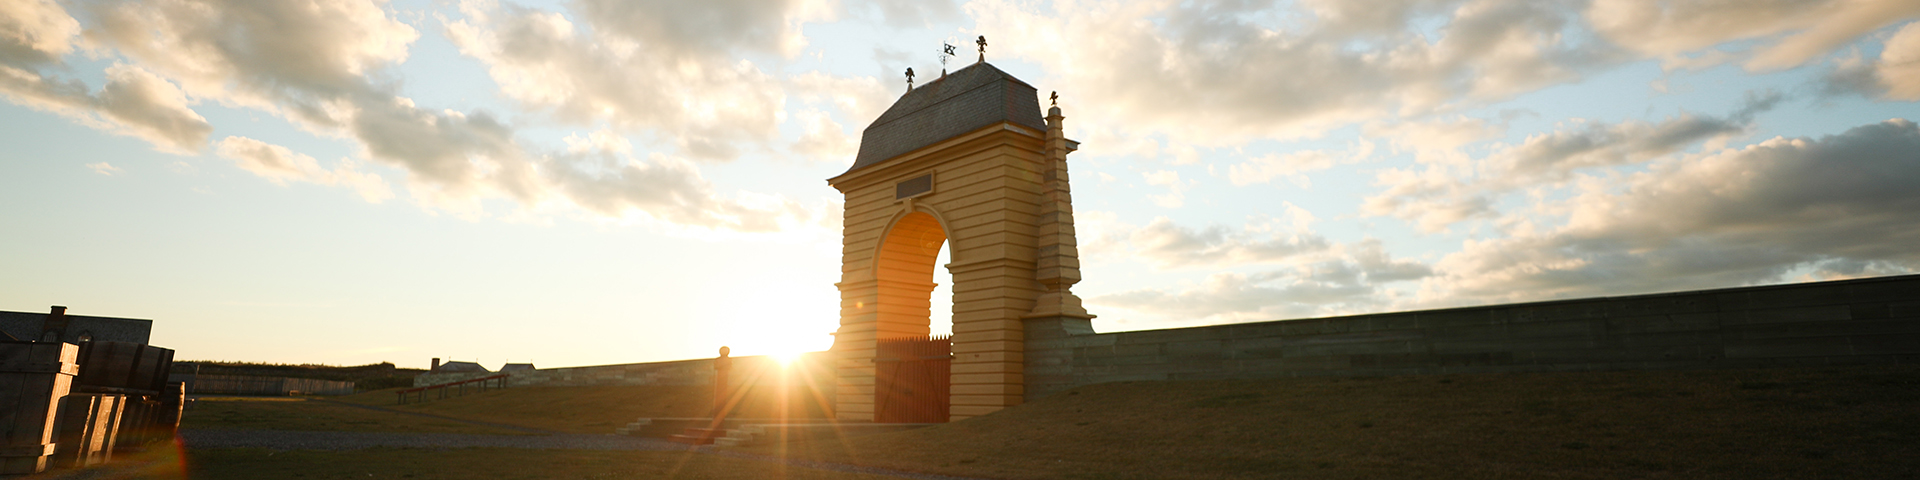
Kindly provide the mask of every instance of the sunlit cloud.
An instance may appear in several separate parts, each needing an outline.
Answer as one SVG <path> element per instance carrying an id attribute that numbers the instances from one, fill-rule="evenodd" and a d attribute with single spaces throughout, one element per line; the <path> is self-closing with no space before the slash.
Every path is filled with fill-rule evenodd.
<path id="1" fill-rule="evenodd" d="M 97 163 L 85 164 L 88 169 L 98 174 L 108 176 L 112 176 L 117 174 L 124 173 L 123 169 L 113 166 L 106 162 L 99 162 Z"/>

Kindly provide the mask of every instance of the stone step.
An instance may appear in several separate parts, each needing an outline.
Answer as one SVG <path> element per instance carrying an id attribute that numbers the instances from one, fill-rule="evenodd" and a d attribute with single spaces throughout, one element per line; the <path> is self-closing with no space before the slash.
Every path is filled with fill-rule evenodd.
<path id="1" fill-rule="evenodd" d="M 714 438 L 726 436 L 729 430 L 728 429 L 708 428 L 684 428 L 683 434 L 691 436 L 705 436 L 710 438 Z"/>
<path id="2" fill-rule="evenodd" d="M 731 431 L 724 429 L 698 428 L 685 428 L 682 434 L 673 435 L 667 439 L 674 442 L 696 445 L 704 445 L 713 444 L 715 439 L 728 436 Z"/>
<path id="3" fill-rule="evenodd" d="M 630 435 L 637 431 L 640 431 L 653 424 L 652 418 L 642 418 L 616 429 L 616 435 Z"/>

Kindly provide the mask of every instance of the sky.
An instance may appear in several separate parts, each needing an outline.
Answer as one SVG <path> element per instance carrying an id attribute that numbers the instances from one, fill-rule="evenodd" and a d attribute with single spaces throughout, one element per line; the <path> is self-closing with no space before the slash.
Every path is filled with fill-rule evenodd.
<path id="1" fill-rule="evenodd" d="M 909 66 L 926 82 L 942 70 L 942 44 L 959 48 L 947 70 L 977 61 L 976 37 L 986 36 L 985 60 L 1059 99 L 1078 152 L 1069 157 L 1084 280 L 1075 287 L 1104 332 L 1905 274 L 1920 267 L 1920 3 L 1911 0 L 1243 1 L 640 0 L 495 1 L 8 0 L 0 6 L 0 311 L 39 311 L 65 304 L 72 314 L 154 319 L 152 341 L 185 359 L 425 367 L 430 358 L 557 367 L 710 357 L 723 344 L 742 356 L 827 349 L 837 324 L 841 196 L 824 181 L 850 166 L 863 129 L 905 91 Z M 945 329 L 950 289 L 935 290 L 935 331 Z"/>

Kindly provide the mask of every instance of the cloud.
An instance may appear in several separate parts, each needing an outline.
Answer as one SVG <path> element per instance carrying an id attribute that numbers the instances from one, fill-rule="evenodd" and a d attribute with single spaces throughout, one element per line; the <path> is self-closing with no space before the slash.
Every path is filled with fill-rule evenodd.
<path id="1" fill-rule="evenodd" d="M 1300 275 L 1289 272 L 1267 272 L 1254 274 L 1222 273 L 1211 275 L 1199 284 L 1172 291 L 1156 289 L 1139 289 L 1089 298 L 1086 302 L 1095 307 L 1115 307 L 1168 318 L 1184 324 L 1245 322 L 1317 316 L 1338 308 L 1377 304 L 1376 290 L 1370 286 L 1351 282 L 1350 272 L 1324 270 Z M 1316 278 L 1315 273 L 1332 278 Z"/>
<path id="2" fill-rule="evenodd" d="M 1142 173 L 1147 185 L 1166 187 L 1170 191 L 1165 194 L 1149 195 L 1148 198 L 1155 204 L 1164 208 L 1178 208 L 1184 205 L 1185 191 L 1198 183 L 1197 181 L 1183 182 L 1180 178 L 1178 172 L 1167 170 L 1158 170 L 1158 171 Z"/>
<path id="3" fill-rule="evenodd" d="M 1439 274 L 1423 285 L 1422 297 L 1431 300 L 1494 302 L 1715 287 L 1773 281 L 1793 270 L 1807 268 L 1830 272 L 1909 271 L 1920 267 L 1920 255 L 1908 246 L 1920 243 L 1920 190 L 1912 189 L 1920 177 L 1920 131 L 1911 120 L 1896 119 L 1817 139 L 1776 137 L 1748 147 L 1659 161 L 1615 189 L 1595 182 L 1557 208 L 1567 212 L 1565 226 L 1548 231 L 1481 241 L 1468 240 L 1460 251 L 1446 256 L 1434 265 Z"/>
<path id="4" fill-rule="evenodd" d="M 799 0 L 710 0 L 695 2 L 668 0 L 580 0 L 573 5 L 597 30 L 630 40 L 651 53 L 687 57 L 722 56 L 746 51 L 792 55 L 807 44 L 799 26 L 806 20 L 827 14 L 821 5 Z"/>
<path id="5" fill-rule="evenodd" d="M 1374 147 L 1372 142 L 1361 140 L 1344 151 L 1320 150 L 1297 151 L 1284 154 L 1270 154 L 1229 167 L 1229 179 L 1234 185 L 1239 186 L 1268 182 L 1275 178 L 1282 178 L 1302 188 L 1311 188 L 1311 182 L 1306 173 L 1327 169 L 1339 164 L 1362 163 L 1371 157 Z"/>
<path id="6" fill-rule="evenodd" d="M 1755 93 L 1749 92 L 1742 107 L 1725 117 L 1702 116 L 1686 113 L 1655 123 L 1628 121 L 1612 124 L 1602 124 L 1576 120 L 1572 126 L 1546 134 L 1530 136 L 1519 145 L 1501 151 L 1488 159 L 1483 167 L 1497 172 L 1505 183 L 1514 186 L 1530 184 L 1535 177 L 1562 181 L 1572 172 L 1583 169 L 1638 163 L 1672 153 L 1694 144 L 1744 133 L 1750 129 L 1756 116 L 1778 105 L 1785 97 L 1777 92 Z"/>
<path id="7" fill-rule="evenodd" d="M 1458 116 L 1451 119 L 1368 124 L 1363 130 L 1368 137 L 1389 139 L 1395 153 L 1409 151 L 1414 152 L 1417 160 L 1422 163 L 1463 163 L 1469 159 L 1459 150 L 1463 147 L 1498 137 L 1504 134 L 1507 127 L 1504 121 L 1492 122 L 1485 119 Z"/>
<path id="8" fill-rule="evenodd" d="M 1912 101 L 1920 99 L 1920 22 L 1914 22 L 1903 27 L 1887 41 L 1879 62 L 1877 75 L 1881 82 L 1887 89 L 1886 96 L 1892 99 Z"/>
<path id="9" fill-rule="evenodd" d="M 809 105 L 831 105 L 846 118 L 855 121 L 866 121 L 877 118 L 888 108 L 897 97 L 873 77 L 846 77 L 830 75 L 814 71 L 792 76 L 786 79 L 790 95 Z"/>
<path id="10" fill-rule="evenodd" d="M 555 151 L 523 143 L 514 126 L 485 111 L 464 112 L 424 108 L 397 94 L 390 69 L 405 58 L 418 33 L 378 1 L 302 3 L 213 0 L 157 0 L 149 2 L 89 5 L 93 20 L 82 34 L 91 46 L 128 57 L 136 66 L 110 71 L 105 117 L 149 128 L 149 136 L 174 138 L 176 144 L 206 132 L 150 106 L 182 106 L 186 97 L 276 113 L 315 133 L 354 140 L 365 158 L 403 170 L 408 191 L 423 207 L 478 217 L 483 199 L 506 198 L 527 212 L 577 208 L 600 218 L 646 218 L 686 231 L 771 231 L 790 224 L 812 225 L 821 213 L 778 197 L 750 195 L 723 198 L 689 165 L 674 157 L 654 156 L 647 162 L 632 161 L 630 148 L 608 150 L 610 133 L 596 133 L 587 147 Z M 243 168 L 278 184 L 303 182 L 352 188 L 371 202 L 392 197 L 385 181 L 346 158 L 329 170 L 307 155 L 244 137 L 229 137 L 220 141 L 217 152 Z M 509 8 L 503 19 L 518 37 L 486 46 L 512 48 L 501 55 L 539 55 L 540 41 L 570 42 L 563 17 Z M 709 116 L 730 106 L 734 100 L 721 98 L 682 112 Z M 611 76 L 598 79 L 608 88 L 642 89 Z M 480 9 L 479 24 L 452 24 L 450 30 L 479 28 L 493 11 Z M 741 48 L 781 48 L 779 38 Z M 184 92 L 162 91 L 170 79 Z M 620 45 L 594 45 L 602 55 Z M 716 80 L 695 74 L 691 81 Z M 749 71 L 727 65 L 725 72 Z"/>
<path id="11" fill-rule="evenodd" d="M 1421 262 L 1391 259 L 1377 239 L 1367 239 L 1356 243 L 1328 248 L 1323 244 L 1310 254 L 1289 256 L 1288 267 L 1251 273 L 1225 272 L 1209 275 L 1201 283 L 1166 289 L 1139 289 L 1095 296 L 1087 300 L 1090 305 L 1124 309 L 1156 316 L 1179 323 L 1257 321 L 1308 317 L 1377 310 L 1398 301 L 1398 295 L 1384 286 L 1389 283 L 1422 279 L 1432 274 L 1431 268 Z"/>
<path id="12" fill-rule="evenodd" d="M 95 22 L 84 32 L 88 41 L 137 61 L 141 66 L 176 81 L 191 96 L 275 111 L 284 111 L 320 126 L 339 125 L 341 104 L 355 97 L 380 97 L 386 91 L 370 82 L 367 76 L 407 58 L 408 46 L 420 37 L 416 30 L 393 17 L 375 1 L 297 2 L 259 2 L 244 0 L 154 0 L 90 5 Z"/>
<path id="13" fill-rule="evenodd" d="M 833 120 L 829 114 L 815 110 L 805 110 L 794 115 L 802 122 L 803 130 L 800 137 L 791 147 L 791 151 L 807 159 L 839 162 L 850 165 L 858 149 L 858 143 L 855 136 L 847 134 L 841 125 Z"/>
<path id="14" fill-rule="evenodd" d="M 80 32 L 80 24 L 53 0 L 16 0 L 0 4 L 0 64 L 24 66 L 59 63 L 61 58 L 74 50 L 74 40 Z"/>
<path id="15" fill-rule="evenodd" d="M 187 99 L 173 84 L 143 69 L 122 65 L 114 65 L 106 70 L 107 82 L 97 98 L 96 108 L 104 115 L 117 121 L 135 135 L 147 139 L 174 152 L 189 153 L 202 149 L 212 131 L 212 126 L 201 116 L 188 107 Z"/>
<path id="16" fill-rule="evenodd" d="M 963 16 L 958 4 L 951 0 L 874 0 L 876 1 L 856 2 L 845 7 L 851 12 L 857 14 L 878 14 L 876 24 L 898 29 L 921 28 L 931 26 L 934 22 L 949 19 L 956 19 Z"/>
<path id="17" fill-rule="evenodd" d="M 1055 3 L 1051 11 L 1020 2 L 982 0 L 967 6 L 988 37 L 1003 38 L 1009 55 L 1060 67 L 1049 81 L 1071 87 L 1090 117 L 1130 128 L 1164 131 L 1175 137 L 1206 144 L 1229 143 L 1253 137 L 1289 138 L 1315 135 L 1349 123 L 1396 113 L 1415 114 L 1500 100 L 1541 87 L 1576 80 L 1584 73 L 1620 61 L 1610 44 L 1577 41 L 1567 30 L 1579 27 L 1575 15 L 1559 2 L 1393 2 L 1376 13 L 1319 2 L 1307 6 L 1323 16 L 1322 21 L 1274 20 L 1299 18 L 1287 5 L 1270 3 L 1082 2 Z M 1382 35 L 1387 31 L 1417 32 L 1416 24 L 1441 23 L 1431 39 L 1423 34 Z"/>
<path id="18" fill-rule="evenodd" d="M 1412 222 L 1422 232 L 1437 232 L 1464 220 L 1495 217 L 1494 199 L 1511 191 L 1566 181 L 1582 170 L 1644 163 L 1701 143 L 1713 144 L 1750 131 L 1756 116 L 1775 107 L 1786 98 L 1777 92 L 1749 93 L 1741 107 L 1723 117 L 1685 113 L 1654 123 L 1631 120 L 1615 123 L 1600 123 L 1576 119 L 1551 132 L 1531 135 L 1517 145 L 1495 145 L 1492 153 L 1479 161 L 1432 163 L 1420 167 L 1388 168 L 1375 172 L 1375 183 L 1386 188 L 1362 201 L 1362 213 L 1373 216 L 1391 216 Z"/>
<path id="19" fill-rule="evenodd" d="M 1670 64 L 1685 63 L 1684 55 L 1734 41 L 1753 39 L 1777 40 L 1762 43 L 1747 59 L 1746 68 L 1755 72 L 1795 67 L 1869 32 L 1920 15 L 1920 4 L 1902 0 L 1813 0 L 1704 1 L 1670 2 L 1651 0 L 1596 0 L 1588 5 L 1585 15 L 1595 30 L 1610 41 L 1643 54 L 1669 59 Z"/>
<path id="20" fill-rule="evenodd" d="M 1375 184 L 1386 187 L 1382 191 L 1363 200 L 1360 212 L 1372 216 L 1393 216 L 1413 223 L 1418 231 L 1425 233 L 1442 231 L 1452 224 L 1476 218 L 1489 218 L 1495 215 L 1492 194 L 1477 189 L 1445 167 L 1427 167 L 1423 168 L 1386 168 L 1375 172 Z"/>
<path id="21" fill-rule="evenodd" d="M 185 96 L 171 83 L 139 67 L 116 63 L 105 70 L 106 83 L 98 92 L 91 91 L 83 82 L 46 73 L 47 69 L 65 69 L 63 57 L 75 51 L 82 32 L 80 23 L 58 4 L 41 0 L 23 0 L 0 6 L 0 96 L 13 103 L 66 116 L 90 127 L 148 140 L 157 150 L 188 155 L 202 148 L 211 129 L 206 120 L 191 109 Z"/>
<path id="22" fill-rule="evenodd" d="M 1197 266 L 1217 266 L 1275 262 L 1304 254 L 1327 250 L 1332 246 L 1326 239 L 1304 228 L 1295 228 L 1289 232 L 1276 232 L 1268 225 L 1234 231 L 1217 225 L 1201 229 L 1191 229 L 1178 226 L 1166 217 L 1157 217 L 1146 226 L 1133 231 L 1126 239 L 1133 249 L 1131 256 L 1144 260 L 1161 268 Z M 1299 209 L 1289 204 L 1285 205 L 1294 211 Z M 1312 215 L 1306 214 L 1310 222 Z"/>
<path id="23" fill-rule="evenodd" d="M 191 154 L 202 149 L 212 129 L 205 119 L 193 111 L 180 91 L 167 81 L 137 67 L 117 64 L 106 69 L 107 82 L 98 93 L 89 92 L 84 84 L 0 64 L 0 94 L 14 103 L 66 116 L 90 127 L 147 140 L 158 150 L 178 154 Z"/>
<path id="24" fill-rule="evenodd" d="M 336 168 L 330 170 L 323 167 L 312 157 L 294 152 L 287 148 L 244 137 L 230 136 L 217 143 L 215 150 L 218 155 L 233 161 L 239 167 L 264 178 L 278 185 L 285 185 L 290 181 L 351 188 L 369 203 L 380 203 L 395 196 L 386 182 L 375 174 L 360 171 L 358 164 L 350 159 L 341 159 Z"/>
<path id="25" fill-rule="evenodd" d="M 125 171 L 117 167 L 113 166 L 106 162 L 99 162 L 85 165 L 89 170 L 101 175 L 110 176 L 125 172 Z"/>
<path id="26" fill-rule="evenodd" d="M 777 137 L 786 95 L 782 82 L 745 60 L 732 60 L 734 54 L 757 52 L 790 53 L 803 43 L 797 24 L 811 12 L 803 2 L 642 2 L 587 1 L 577 4 L 588 23 L 583 29 L 559 13 L 470 2 L 461 5 L 467 18 L 448 23 L 447 34 L 462 53 L 482 61 L 505 95 L 528 108 L 545 111 L 561 121 L 585 126 L 600 120 L 674 146 L 682 154 L 695 159 L 730 160 L 749 149 L 760 149 Z M 828 82 L 814 77 L 812 83 Z"/>
<path id="27" fill-rule="evenodd" d="M 1887 39 L 1877 59 L 1863 59 L 1857 55 L 1839 60 L 1836 64 L 1818 83 L 1823 94 L 1830 95 L 1851 94 L 1895 100 L 1920 100 L 1920 22 L 1912 22 L 1901 28 Z"/>

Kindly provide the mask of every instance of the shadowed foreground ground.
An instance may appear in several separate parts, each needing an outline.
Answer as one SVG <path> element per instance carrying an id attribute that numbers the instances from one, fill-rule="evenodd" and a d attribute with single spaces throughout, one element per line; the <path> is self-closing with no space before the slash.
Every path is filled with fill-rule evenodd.
<path id="1" fill-rule="evenodd" d="M 780 447 L 755 447 L 748 451 L 945 474 L 1013 479 L 1390 478 L 1920 478 L 1920 366 L 1879 366 L 1801 369 L 1425 376 L 1355 379 L 1287 379 L 1260 381 L 1146 382 L 1087 386 L 978 419 L 920 430 Z"/>
<path id="2" fill-rule="evenodd" d="M 1920 478 L 1920 365 L 1791 369 L 1426 376 L 1350 379 L 1284 379 L 1256 381 L 1146 382 L 1087 386 L 977 419 L 912 431 L 743 449 L 709 449 L 702 452 L 502 448 L 371 448 L 343 451 L 216 448 L 188 450 L 185 463 L 189 478 L 572 478 L 884 478 L 857 472 L 820 470 L 764 459 L 770 457 L 972 477 L 1017 479 L 1386 478 L 1726 478 Z M 213 433 L 276 428 L 274 418 L 302 428 L 331 425 L 343 431 L 441 431 L 443 435 L 482 435 L 508 443 L 529 433 L 480 425 L 450 426 L 443 419 L 361 409 L 316 408 L 325 402 L 264 402 L 232 408 L 194 408 L 187 424 Z M 479 420 L 503 424 L 539 423 L 589 431 L 604 420 L 507 409 L 472 409 L 476 403 L 538 405 L 540 395 L 567 396 L 571 390 L 526 388 L 510 399 L 454 398 L 421 411 L 458 411 Z M 593 408 L 574 395 L 572 408 Z M 612 394 L 598 401 L 631 401 Z"/>

